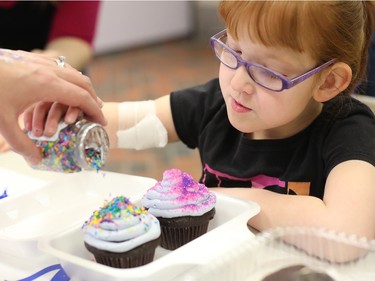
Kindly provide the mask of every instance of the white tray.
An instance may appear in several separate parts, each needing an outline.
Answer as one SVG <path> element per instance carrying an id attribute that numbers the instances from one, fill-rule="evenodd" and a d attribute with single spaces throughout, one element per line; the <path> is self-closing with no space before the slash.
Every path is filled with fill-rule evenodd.
<path id="1" fill-rule="evenodd" d="M 38 247 L 38 242 L 45 236 L 60 233 L 73 225 L 80 224 L 87 220 L 93 211 L 103 204 L 105 199 L 109 200 L 118 195 L 125 195 L 132 200 L 138 199 L 150 187 L 156 182 L 154 179 L 107 172 L 82 172 L 75 174 L 70 174 L 59 177 L 54 181 L 37 188 L 33 187 L 37 180 L 10 174 L 12 180 L 23 186 L 30 186 L 30 191 L 13 197 L 13 187 L 16 192 L 17 185 L 9 186 L 9 198 L 0 199 L 0 253 L 11 255 L 21 258 L 33 257 L 33 258 L 45 255 Z"/>
<path id="2" fill-rule="evenodd" d="M 21 174 L 5 168 L 0 168 L 0 195 L 2 195 L 5 189 L 7 192 L 7 197 L 0 199 L 0 207 L 2 203 L 17 197 L 22 194 L 33 191 L 38 188 L 46 184 L 48 182 L 38 179 L 27 176 Z"/>
<path id="3" fill-rule="evenodd" d="M 253 239 L 255 235 L 247 228 L 247 221 L 260 211 L 259 205 L 253 202 L 245 201 L 219 194 L 217 195 L 216 213 L 214 219 L 210 221 L 208 232 L 202 236 L 183 246 L 173 251 L 169 251 L 159 247 L 156 250 L 154 261 L 146 265 L 140 267 L 128 269 L 122 269 L 114 268 L 95 263 L 93 256 L 85 249 L 83 241 L 83 234 L 81 227 L 84 219 L 79 223 L 63 232 L 42 240 L 39 246 L 41 250 L 58 259 L 66 272 L 74 281 L 96 281 L 109 280 L 113 281 L 140 280 L 165 281 L 183 278 L 184 273 L 198 266 L 202 266 L 208 261 L 216 257 L 219 258 L 223 255 L 229 252 L 243 242 Z M 128 195 L 129 188 L 123 188 L 123 195 Z M 92 208 L 88 208 L 87 213 L 92 212 Z M 101 204 L 97 204 L 96 208 Z"/>

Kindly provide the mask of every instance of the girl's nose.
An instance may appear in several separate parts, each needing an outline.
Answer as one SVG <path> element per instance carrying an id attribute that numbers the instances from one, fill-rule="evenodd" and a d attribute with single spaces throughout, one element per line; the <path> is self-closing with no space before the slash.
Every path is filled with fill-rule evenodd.
<path id="1" fill-rule="evenodd" d="M 231 84 L 232 88 L 238 92 L 244 92 L 242 93 L 252 94 L 254 91 L 255 87 L 255 83 L 249 75 L 245 67 L 243 66 L 242 66 L 235 70 L 233 70 L 234 74 L 231 80 Z"/>

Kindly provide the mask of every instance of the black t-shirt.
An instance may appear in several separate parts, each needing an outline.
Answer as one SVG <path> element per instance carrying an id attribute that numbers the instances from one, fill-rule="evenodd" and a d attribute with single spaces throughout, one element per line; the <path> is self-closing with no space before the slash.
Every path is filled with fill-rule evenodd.
<path id="1" fill-rule="evenodd" d="M 214 79 L 203 85 L 171 93 L 171 106 L 174 123 L 179 138 L 190 148 L 198 148 L 200 155 L 203 169 L 200 181 L 210 187 L 248 187 L 265 188 L 279 193 L 290 194 L 310 195 L 322 198 L 326 179 L 333 167 L 344 161 L 356 159 L 366 161 L 375 166 L 375 117 L 371 110 L 365 105 L 350 96 L 340 96 L 324 104 L 322 112 L 306 129 L 289 138 L 274 140 L 252 140 L 247 138 L 230 124 L 218 80 Z"/>

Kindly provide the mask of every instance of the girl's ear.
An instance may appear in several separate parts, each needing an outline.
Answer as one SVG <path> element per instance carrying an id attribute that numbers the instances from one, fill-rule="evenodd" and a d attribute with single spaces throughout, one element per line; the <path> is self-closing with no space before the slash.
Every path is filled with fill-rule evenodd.
<path id="1" fill-rule="evenodd" d="M 340 93 L 346 89 L 350 83 L 352 78 L 352 71 L 350 67 L 346 63 L 338 62 L 333 65 L 327 72 L 323 72 L 319 80 L 320 81 L 318 90 L 315 93 L 314 98 L 319 102 L 325 102 L 333 98 Z"/>

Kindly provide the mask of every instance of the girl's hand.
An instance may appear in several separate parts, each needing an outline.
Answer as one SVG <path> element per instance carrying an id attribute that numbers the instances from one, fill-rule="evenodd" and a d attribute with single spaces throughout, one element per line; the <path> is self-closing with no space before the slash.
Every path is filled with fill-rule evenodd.
<path id="1" fill-rule="evenodd" d="M 44 102 L 40 102 L 33 106 L 27 109 L 24 114 L 24 122 L 25 130 L 31 131 L 34 136 L 39 137 L 43 135 L 49 137 L 55 135 L 58 124 L 61 120 L 68 124 L 74 123 L 83 113 L 79 108 L 75 107 L 69 107 L 63 104 L 55 102 L 54 103 Z"/>

